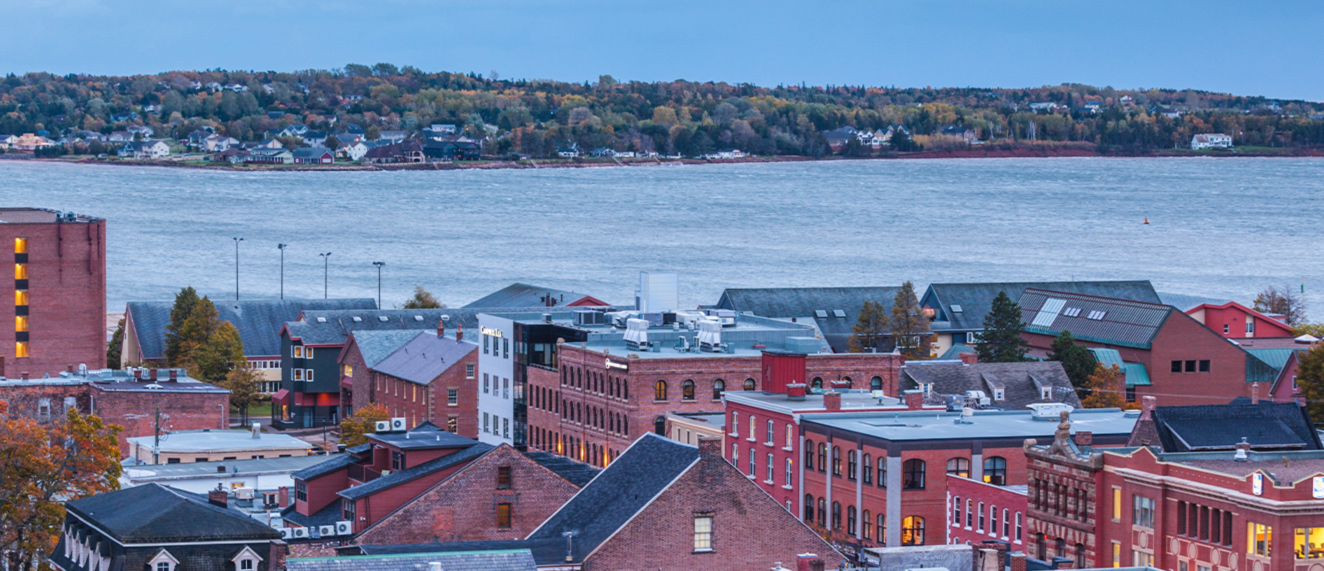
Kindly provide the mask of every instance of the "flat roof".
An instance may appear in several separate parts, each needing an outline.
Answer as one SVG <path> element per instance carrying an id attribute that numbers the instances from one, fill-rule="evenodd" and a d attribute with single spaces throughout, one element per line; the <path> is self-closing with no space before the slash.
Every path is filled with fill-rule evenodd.
<path id="1" fill-rule="evenodd" d="M 915 441 L 969 439 L 990 439 L 1052 437 L 1058 425 L 1056 414 L 1050 418 L 1036 419 L 1027 411 L 975 411 L 966 423 L 957 422 L 962 416 L 960 412 L 931 411 L 907 411 L 864 413 L 828 413 L 816 414 L 803 420 L 804 426 L 814 424 L 829 428 L 862 434 L 890 441 Z M 1095 435 L 1130 435 L 1139 416 L 1127 414 L 1119 409 L 1084 409 L 1071 412 L 1072 434 L 1087 430 Z"/>
<path id="2" fill-rule="evenodd" d="M 282 434 L 261 433 L 260 438 L 253 438 L 249 430 L 175 431 L 161 437 L 160 452 L 217 452 L 247 450 L 268 450 L 307 449 L 312 448 L 312 444 L 294 437 Z M 127 438 L 128 442 L 144 447 L 152 448 L 154 436 L 149 436 Z"/>
<path id="3" fill-rule="evenodd" d="M 208 462 L 201 462 L 170 464 L 144 464 L 124 466 L 123 478 L 135 483 L 213 477 L 223 473 L 217 468 L 224 468 L 224 474 L 232 476 L 246 475 L 291 473 L 325 461 L 328 457 L 317 455 L 254 459 Z"/>
<path id="4" fill-rule="evenodd" d="M 85 223 L 102 220 L 101 219 L 72 213 L 40 208 L 0 208 L 0 224 L 42 224 L 55 223 L 59 215 L 64 223 Z M 72 220 L 63 216 L 72 216 Z"/>
<path id="5" fill-rule="evenodd" d="M 807 394 L 803 400 L 790 400 L 787 395 L 755 391 L 729 391 L 723 393 L 723 397 L 729 401 L 779 413 L 790 414 L 798 412 L 825 411 L 823 394 Z M 841 405 L 844 412 L 861 412 L 865 410 L 909 410 L 899 399 L 890 397 L 875 398 L 870 391 L 862 389 L 846 389 L 837 391 L 842 396 Z"/>
<path id="6" fill-rule="evenodd" d="M 668 412 L 667 417 L 672 419 L 721 430 L 725 429 L 727 415 L 723 412 L 697 413 L 686 413 Z"/>

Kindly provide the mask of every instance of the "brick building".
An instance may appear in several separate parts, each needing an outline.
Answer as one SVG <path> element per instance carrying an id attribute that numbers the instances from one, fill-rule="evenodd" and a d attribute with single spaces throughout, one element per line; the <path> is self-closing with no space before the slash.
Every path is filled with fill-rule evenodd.
<path id="1" fill-rule="evenodd" d="M 1027 485 L 998 485 L 950 473 L 946 477 L 947 501 L 946 540 L 950 544 L 980 545 L 987 541 L 1004 541 L 1011 550 L 1024 550 L 1025 513 L 1027 506 Z"/>
<path id="2" fill-rule="evenodd" d="M 1235 302 L 1229 302 L 1222 304 L 1201 304 L 1189 309 L 1184 312 L 1198 322 L 1230 339 L 1271 338 L 1295 338 L 1292 328 L 1282 320 L 1262 313 Z"/>
<path id="3" fill-rule="evenodd" d="M 1130 403 L 1147 394 L 1157 396 L 1164 405 L 1192 405 L 1225 403 L 1237 397 L 1250 395 L 1252 384 L 1257 382 L 1269 386 L 1278 375 L 1278 370 L 1173 306 L 1037 289 L 1026 289 L 1019 301 L 1031 355 L 1043 356 L 1050 350 L 1053 340 L 1063 331 L 1070 331 L 1078 343 L 1087 347 L 1116 350 L 1122 362 L 1142 364 L 1149 384 L 1138 384 L 1137 375 L 1126 374 L 1126 398 Z"/>
<path id="4" fill-rule="evenodd" d="M 477 344 L 445 337 L 443 328 L 436 331 L 365 331 L 353 333 L 339 357 L 342 378 L 350 381 L 342 384 L 342 394 L 349 394 L 356 403 L 345 410 L 352 415 L 352 409 L 374 403 L 386 408 L 390 417 L 404 417 L 408 427 L 427 421 L 468 438 L 478 437 L 477 368 Z"/>
<path id="5" fill-rule="evenodd" d="M 391 544 L 516 539 L 525 537 L 540 525 L 595 476 L 598 471 L 583 464 L 547 453 L 522 453 L 506 444 L 487 452 L 360 533 L 355 541 L 368 544 Z"/>
<path id="6" fill-rule="evenodd" d="M 82 365 L 94 369 L 105 368 L 106 261 L 105 220 L 71 213 L 32 208 L 0 208 L 0 250 L 7 258 L 12 254 L 13 280 L 0 280 L 0 358 L 0 377 L 20 377 L 25 373 L 34 378 L 58 373 Z"/>

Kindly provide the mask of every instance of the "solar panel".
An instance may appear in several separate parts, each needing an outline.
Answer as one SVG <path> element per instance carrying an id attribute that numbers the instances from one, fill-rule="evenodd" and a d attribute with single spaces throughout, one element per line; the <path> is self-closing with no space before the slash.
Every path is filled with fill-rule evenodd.
<path id="1" fill-rule="evenodd" d="M 1044 303 L 1032 322 L 1032 326 L 1046 327 L 1050 327 L 1065 304 L 1065 300 L 1054 298 L 1048 298 Z"/>

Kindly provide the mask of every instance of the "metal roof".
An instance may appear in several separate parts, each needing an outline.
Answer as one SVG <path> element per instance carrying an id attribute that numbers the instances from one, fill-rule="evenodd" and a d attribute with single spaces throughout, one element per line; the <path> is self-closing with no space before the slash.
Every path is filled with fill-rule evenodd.
<path id="1" fill-rule="evenodd" d="M 866 435 L 889 441 L 966 440 L 979 439 L 1028 438 L 1052 438 L 1058 424 L 1056 415 L 1048 420 L 1037 420 L 1027 411 L 975 411 L 968 423 L 958 423 L 962 413 L 936 413 L 932 411 L 913 411 L 858 413 L 819 413 L 801 420 L 807 426 L 814 425 Z M 1089 431 L 1096 435 L 1130 435 L 1138 416 L 1129 415 L 1118 409 L 1078 409 L 1071 413 L 1072 428 L 1076 431 Z"/>
<path id="2" fill-rule="evenodd" d="M 365 364 L 370 368 L 390 355 L 404 344 L 420 334 L 429 334 L 435 337 L 435 333 L 425 330 L 421 331 L 417 329 L 399 329 L 397 330 L 364 330 L 352 332 L 354 342 Z"/>
<path id="3" fill-rule="evenodd" d="M 1151 386 L 1152 382 L 1143 363 L 1132 363 L 1124 362 L 1116 349 L 1090 348 L 1089 350 L 1094 354 L 1096 361 L 1105 366 L 1111 366 L 1116 365 L 1125 375 L 1126 386 Z"/>
<path id="4" fill-rule="evenodd" d="M 1170 314 L 1181 312 L 1170 306 L 1158 304 L 1032 288 L 1027 288 L 1018 301 L 1027 332 L 1056 336 L 1063 331 L 1069 331 L 1078 339 L 1128 347 L 1148 349 L 1154 337 Z"/>
<path id="5" fill-rule="evenodd" d="M 401 345 L 389 355 L 370 367 L 374 371 L 420 385 L 427 385 L 467 355 L 477 351 L 478 346 L 474 343 L 437 336 L 434 332 L 422 331 Z"/>
<path id="6" fill-rule="evenodd" d="M 544 287 L 521 283 L 514 283 L 468 304 L 463 307 L 492 308 L 519 308 L 552 307 L 564 306 L 587 298 L 596 299 L 589 295 L 570 291 Z"/>
<path id="7" fill-rule="evenodd" d="M 311 310 L 350 309 L 372 309 L 376 307 L 376 301 L 370 298 L 350 299 L 223 300 L 212 300 L 220 319 L 231 323 L 238 331 L 244 346 L 244 355 L 251 357 L 277 356 L 281 355 L 279 333 L 284 323 L 295 320 L 300 313 Z M 165 338 L 174 301 L 133 301 L 126 304 L 127 322 L 132 324 L 144 360 L 156 360 L 164 358 Z"/>
<path id="8" fill-rule="evenodd" d="M 936 321 L 949 324 L 942 328 L 935 326 L 936 331 L 982 331 L 984 319 L 998 293 L 1005 292 L 1013 300 L 1017 300 L 1026 289 L 1034 288 L 1099 296 L 1153 303 L 1162 302 L 1149 281 L 1144 280 L 1130 281 L 1015 282 L 995 283 L 946 283 L 930 284 L 920 301 L 922 305 L 937 310 Z M 961 307 L 959 312 L 954 311 L 957 306 Z"/>

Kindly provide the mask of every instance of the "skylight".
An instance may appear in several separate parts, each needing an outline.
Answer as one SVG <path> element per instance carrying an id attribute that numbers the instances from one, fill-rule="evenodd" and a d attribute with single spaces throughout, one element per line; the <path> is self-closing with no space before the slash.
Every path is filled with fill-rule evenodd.
<path id="1" fill-rule="evenodd" d="M 845 318 L 846 316 L 844 310 L 838 309 L 834 310 L 833 309 L 833 313 L 834 317 L 841 318 Z"/>
<path id="2" fill-rule="evenodd" d="M 379 315 L 381 316 L 378 316 L 379 321 L 383 322 L 387 322 L 389 319 L 388 317 L 384 315 Z"/>
<path id="3" fill-rule="evenodd" d="M 362 320 L 362 318 L 358 316 L 353 316 L 352 319 L 355 322 L 361 322 Z"/>
<path id="4" fill-rule="evenodd" d="M 1094 310 L 1089 312 L 1086 318 L 1093 320 L 1103 320 L 1107 313 L 1106 311 L 1100 310 Z"/>
<path id="5" fill-rule="evenodd" d="M 815 310 L 815 316 L 819 318 L 827 318 L 828 316 L 826 310 Z"/>
<path id="6" fill-rule="evenodd" d="M 424 320 L 423 316 L 419 315 L 414 315 L 413 317 L 415 321 L 420 322 L 424 321 Z"/>
<path id="7" fill-rule="evenodd" d="M 1032 322 L 1032 326 L 1046 327 L 1050 327 L 1055 320 L 1065 304 L 1065 300 L 1053 298 L 1048 298 L 1034 318 Z"/>
<path id="8" fill-rule="evenodd" d="M 950 307 L 952 312 L 955 313 L 962 313 L 963 309 L 961 305 L 957 304 L 952 304 Z"/>
<path id="9" fill-rule="evenodd" d="M 1061 314 L 1068 317 L 1078 317 L 1080 314 L 1082 309 L 1078 307 L 1071 307 L 1065 309 Z"/>
<path id="10" fill-rule="evenodd" d="M 319 323 L 326 323 L 327 321 L 325 317 L 318 316 L 315 320 Z"/>

